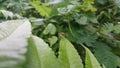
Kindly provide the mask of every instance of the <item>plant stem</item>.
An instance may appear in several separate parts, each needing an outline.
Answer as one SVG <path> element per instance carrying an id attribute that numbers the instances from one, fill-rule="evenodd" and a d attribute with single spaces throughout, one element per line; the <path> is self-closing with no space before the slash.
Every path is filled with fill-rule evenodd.
<path id="1" fill-rule="evenodd" d="M 68 15 L 68 27 L 72 36 L 74 37 L 74 36 L 71 26 L 70 21 L 70 17 Z"/>

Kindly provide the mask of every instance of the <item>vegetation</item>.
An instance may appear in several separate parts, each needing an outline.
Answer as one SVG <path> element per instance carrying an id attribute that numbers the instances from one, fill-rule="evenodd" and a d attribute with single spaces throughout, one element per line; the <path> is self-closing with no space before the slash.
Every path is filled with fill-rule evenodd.
<path id="1" fill-rule="evenodd" d="M 119 6 L 120 0 L 0 0 L 0 68 L 120 68 L 120 4 Z"/>

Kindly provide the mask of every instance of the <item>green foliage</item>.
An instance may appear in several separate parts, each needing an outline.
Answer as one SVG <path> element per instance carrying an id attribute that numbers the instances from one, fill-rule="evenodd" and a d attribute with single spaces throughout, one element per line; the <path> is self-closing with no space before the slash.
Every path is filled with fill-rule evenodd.
<path id="1" fill-rule="evenodd" d="M 82 67 L 93 68 L 100 68 L 100 64 L 101 65 L 102 68 L 119 68 L 120 66 L 120 59 L 119 61 L 120 55 L 120 7 L 119 2 L 120 0 L 0 0 L 0 44 L 3 44 L 7 46 L 5 46 L 1 45 L 0 50 L 0 66 L 8 66 L 4 68 L 9 68 L 10 65 L 11 67 L 12 68 L 49 68 L 59 68 L 57 67 L 64 68 L 78 68 Z M 9 49 L 11 45 L 20 46 L 14 42 L 20 42 L 19 43 L 24 46 L 23 49 L 26 49 L 27 51 L 18 54 L 14 56 L 8 54 Z M 32 25 L 25 23 L 29 21 L 25 20 L 17 20 L 19 19 L 29 19 Z M 10 23 L 8 24 L 4 24 L 6 20 L 13 20 L 15 21 L 14 25 L 12 22 L 14 21 L 6 21 Z M 27 38 L 23 35 L 27 33 L 28 32 L 30 32 Z M 25 58 L 21 60 L 20 59 L 22 58 L 15 57 L 19 55 Z M 11 50 L 12 54 L 18 51 L 14 50 Z M 27 44 L 21 43 L 25 40 Z M 60 35 L 64 36 L 66 38 L 61 38 Z M 79 45 L 84 44 L 84 47 Z M 20 39 L 24 37 L 26 38 L 22 39 Z M 8 43 L 12 43 L 8 45 Z M 15 38 L 15 41 L 14 40 L 13 38 Z M 99 65 L 98 60 L 100 63 Z M 32 32 L 33 34 L 30 33 Z M 13 34 L 15 33 L 16 35 Z M 59 43 L 60 40 L 60 45 Z M 6 48 L 8 49 L 3 49 Z M 6 56 L 1 56 L 4 55 Z M 93 66 L 96 65 L 95 67 Z"/>
<path id="2" fill-rule="evenodd" d="M 29 41 L 29 47 L 28 56 L 29 60 L 28 58 L 28 63 L 27 68 L 33 68 L 31 67 L 42 68 L 55 68 L 59 66 L 61 68 L 63 67 L 61 66 L 60 66 L 58 61 L 55 55 L 54 54 L 54 53 L 43 40 L 38 38 L 39 37 L 32 36 Z M 29 53 L 30 50 L 31 53 Z M 35 52 L 32 52 L 33 51 Z"/>
<path id="3" fill-rule="evenodd" d="M 89 11 L 94 12 L 98 10 L 93 6 L 94 2 L 94 0 L 84 0 L 83 2 L 83 6 L 85 6 L 85 8 L 82 8 L 86 11 Z"/>
<path id="4" fill-rule="evenodd" d="M 84 46 L 83 47 L 85 48 L 86 52 L 85 65 L 86 68 L 101 68 L 100 64 L 99 63 L 95 57 L 91 52 L 89 49 Z"/>
<path id="5" fill-rule="evenodd" d="M 82 16 L 81 18 L 76 20 L 76 22 L 80 23 L 78 24 L 86 25 L 87 23 L 87 17 L 86 16 Z"/>
<path id="6" fill-rule="evenodd" d="M 119 30 L 120 26 L 119 24 L 115 25 L 111 23 L 110 23 L 103 25 L 103 26 L 100 31 L 100 33 L 107 35 L 108 34 L 112 32 L 112 31 L 116 33 L 117 34 L 119 34 L 120 32 L 120 28 Z"/>
<path id="7" fill-rule="evenodd" d="M 100 63 L 105 65 L 106 67 L 107 68 L 117 68 L 117 66 L 120 66 L 120 57 L 116 56 L 113 52 L 112 54 L 112 49 L 105 44 L 100 42 L 97 43 L 93 45 L 95 45 L 94 48 L 94 53 L 96 57 Z M 101 57 L 103 58 L 100 58 Z M 109 57 L 109 58 L 108 59 L 108 57 Z"/>
<path id="8" fill-rule="evenodd" d="M 46 4 L 42 3 L 39 1 L 32 1 L 34 2 L 30 2 L 30 3 L 37 11 L 40 15 L 48 17 L 51 12 L 51 8 L 49 8 Z"/>
<path id="9" fill-rule="evenodd" d="M 60 47 L 59 60 L 66 66 L 63 68 L 83 68 L 82 60 L 80 58 L 77 52 L 74 48 L 73 46 L 67 39 L 63 38 L 62 38 L 60 42 Z M 74 54 L 74 55 L 73 56 L 73 54 Z M 72 61 L 72 59 L 73 59 L 73 60 Z"/>
<path id="10" fill-rule="evenodd" d="M 5 10 L 0 10 L 0 13 L 3 15 L 1 16 L 6 18 L 4 19 L 8 19 L 8 18 L 12 19 L 17 18 L 23 18 L 18 14 L 14 14 L 13 12 Z"/>
<path id="11" fill-rule="evenodd" d="M 58 38 L 55 36 L 50 37 L 52 38 L 48 38 L 50 45 L 51 46 L 55 44 L 57 42 Z"/>
<path id="12" fill-rule="evenodd" d="M 0 32 L 0 45 L 1 43 L 0 50 L 1 50 L 0 54 L 0 67 L 3 68 L 34 68 L 32 67 L 39 68 L 83 68 L 83 64 L 81 59 L 77 51 L 74 47 L 67 39 L 62 36 L 61 37 L 60 44 L 60 48 L 58 54 L 59 54 L 58 57 L 56 56 L 52 50 L 48 45 L 47 43 L 46 43 L 40 38 L 31 34 L 31 25 L 29 21 L 27 20 L 14 20 L 10 21 L 4 22 L 0 24 L 1 31 Z M 93 55 L 89 50 L 89 49 L 84 46 L 84 47 L 86 51 L 86 65 L 92 65 L 93 64 L 92 68 L 96 67 L 101 68 L 98 66 L 99 64 Z M 13 27 L 11 26 L 16 26 L 11 29 L 9 29 L 9 27 Z M 24 29 L 26 29 L 22 32 L 19 32 L 23 30 Z M 94 63 L 96 63 L 96 66 L 94 66 Z M 6 32 L 3 31 L 5 30 Z M 87 66 L 85 67 L 88 68 Z M 18 23 L 15 23 L 16 22 Z"/>
<path id="13" fill-rule="evenodd" d="M 56 27 L 52 24 L 50 22 L 50 25 L 49 23 L 43 32 L 43 34 L 47 35 L 48 34 L 54 35 L 56 32 Z"/>

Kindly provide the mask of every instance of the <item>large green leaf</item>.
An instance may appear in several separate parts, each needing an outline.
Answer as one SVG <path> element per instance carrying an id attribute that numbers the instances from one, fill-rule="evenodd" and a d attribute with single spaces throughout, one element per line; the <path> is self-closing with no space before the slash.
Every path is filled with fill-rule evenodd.
<path id="1" fill-rule="evenodd" d="M 31 68 L 35 67 L 36 68 L 83 68 L 82 62 L 77 52 L 74 48 L 72 44 L 67 40 L 65 38 L 61 40 L 60 49 L 60 56 L 57 58 L 51 48 L 41 39 L 35 36 L 32 36 L 29 40 L 29 44 L 27 56 L 27 62 L 25 68 Z"/>
<path id="2" fill-rule="evenodd" d="M 59 60 L 63 63 L 65 67 L 63 68 L 83 68 L 83 65 L 81 60 L 80 57 L 77 52 L 73 46 L 67 39 L 63 38 L 62 38 L 60 42 L 60 47 Z"/>
<path id="3" fill-rule="evenodd" d="M 27 58 L 28 58 L 27 61 L 28 59 L 27 63 L 26 68 L 62 68 L 62 65 L 58 65 L 60 64 L 57 59 L 55 55 L 54 54 L 54 53 L 50 47 L 41 39 L 35 36 L 32 36 L 29 40 L 29 44 Z"/>
<path id="4" fill-rule="evenodd" d="M 118 65 L 120 68 L 120 58 L 113 53 L 112 54 L 111 48 L 107 46 L 107 44 L 99 42 L 98 42 L 94 44 L 95 46 L 94 45 L 94 50 L 95 52 L 94 53 L 96 57 L 100 63 L 105 65 L 106 67 L 107 68 L 117 68 Z"/>
<path id="5" fill-rule="evenodd" d="M 85 68 L 101 68 L 100 64 L 99 63 L 95 57 L 89 49 L 83 45 L 83 47 L 84 47 L 86 51 L 85 64 Z"/>
<path id="6" fill-rule="evenodd" d="M 31 33 L 31 26 L 28 20 L 11 20 L 13 21 L 8 21 L 1 23 L 0 24 L 0 68 L 19 68 L 23 67 L 21 66 L 24 62 L 25 61 L 25 57 L 24 54 L 26 54 L 27 48 L 26 49 L 27 43 L 27 38 L 30 37 Z"/>

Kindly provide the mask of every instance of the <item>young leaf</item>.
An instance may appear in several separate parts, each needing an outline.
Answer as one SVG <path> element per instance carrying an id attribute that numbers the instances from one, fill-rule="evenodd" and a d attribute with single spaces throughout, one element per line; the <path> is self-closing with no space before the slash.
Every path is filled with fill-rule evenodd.
<path id="1" fill-rule="evenodd" d="M 8 21 L 1 23 L 0 24 L 0 68 L 22 68 L 22 64 L 24 63 L 25 59 L 25 55 L 27 50 L 26 45 L 27 47 L 27 38 L 30 37 L 31 33 L 31 26 L 28 20 L 11 20 L 13 21 Z"/>
<path id="2" fill-rule="evenodd" d="M 81 61 L 80 57 L 74 47 L 67 39 L 63 38 L 62 38 L 60 42 L 60 49 L 59 53 L 60 51 L 59 56 L 59 60 L 63 63 L 65 67 L 63 68 L 83 68 L 82 59 Z"/>
<path id="3" fill-rule="evenodd" d="M 55 44 L 57 42 L 58 38 L 55 36 L 50 37 L 52 38 L 48 38 L 50 45 L 51 46 Z"/>
<path id="4" fill-rule="evenodd" d="M 51 22 L 50 25 L 49 23 L 43 32 L 43 34 L 47 35 L 48 34 L 54 35 L 56 33 L 56 29 L 55 24 L 54 26 Z"/>

